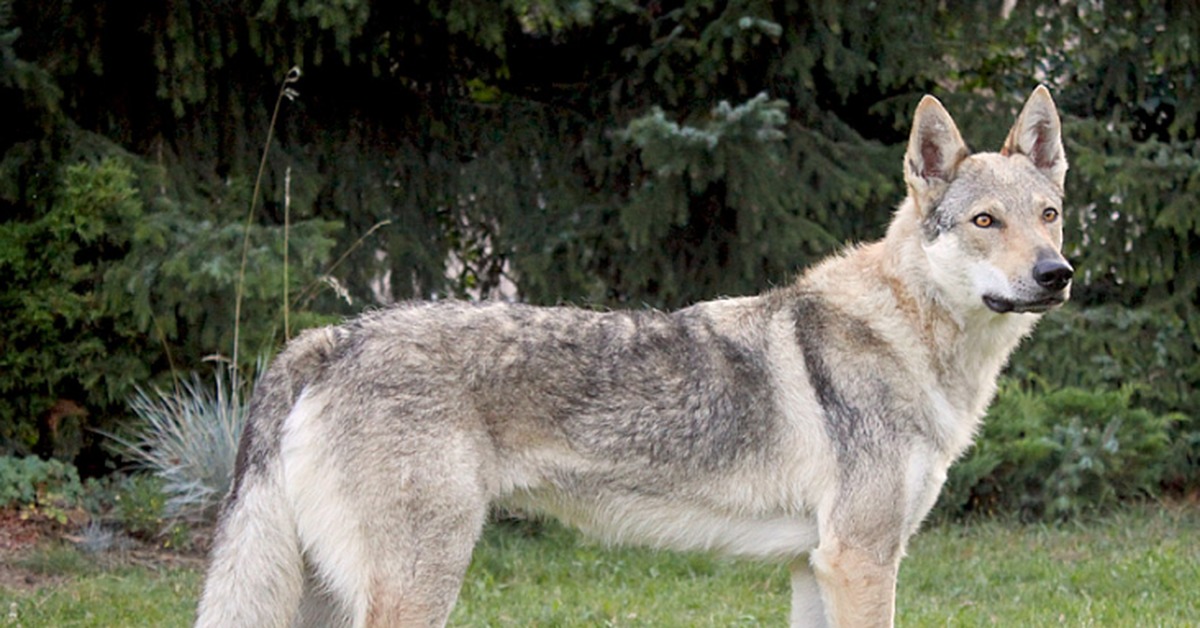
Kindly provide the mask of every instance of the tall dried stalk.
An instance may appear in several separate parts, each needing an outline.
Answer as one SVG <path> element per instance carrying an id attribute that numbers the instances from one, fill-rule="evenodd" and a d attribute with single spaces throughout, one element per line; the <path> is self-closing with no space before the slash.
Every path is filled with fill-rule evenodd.
<path id="1" fill-rule="evenodd" d="M 289 266 L 290 209 L 291 199 L 290 191 L 291 173 L 291 167 L 289 166 L 285 169 L 284 222 L 283 275 L 282 305 L 283 309 L 284 333 L 285 342 L 290 340 L 289 309 L 288 292 Z"/>
<path id="2" fill-rule="evenodd" d="M 301 73 L 299 67 L 292 67 L 283 80 L 271 118 L 253 191 L 251 202 L 246 221 L 239 274 L 236 286 L 235 311 L 235 325 L 232 356 L 232 365 L 237 368 L 240 342 L 240 318 L 244 289 L 244 280 L 247 261 L 250 233 L 261 187 L 261 182 L 266 166 L 275 125 L 284 99 L 292 100 L 299 94 L 290 86 L 299 80 Z"/>

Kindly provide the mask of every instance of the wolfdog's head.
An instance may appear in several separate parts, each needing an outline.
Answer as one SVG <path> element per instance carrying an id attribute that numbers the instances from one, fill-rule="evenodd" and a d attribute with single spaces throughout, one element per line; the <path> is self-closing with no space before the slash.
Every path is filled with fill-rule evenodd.
<path id="1" fill-rule="evenodd" d="M 947 303 L 957 308 L 986 308 L 996 313 L 1023 312 L 1040 313 L 1067 301 L 1073 269 L 1062 255 L 1063 188 L 1067 164 L 1061 139 L 1061 123 L 1049 91 L 1039 86 L 1027 100 L 999 153 L 970 154 L 952 118 L 935 98 L 926 95 L 917 108 L 905 158 L 905 176 L 911 202 L 915 205 L 932 280 Z"/>

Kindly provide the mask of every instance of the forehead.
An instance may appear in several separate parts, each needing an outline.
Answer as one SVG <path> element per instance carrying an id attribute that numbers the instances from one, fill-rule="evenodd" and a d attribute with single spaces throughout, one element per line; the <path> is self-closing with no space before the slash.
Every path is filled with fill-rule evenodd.
<path id="1" fill-rule="evenodd" d="M 981 153 L 970 156 L 961 163 L 943 201 L 942 206 L 956 206 L 965 208 L 985 204 L 996 205 L 1009 211 L 1032 210 L 1042 210 L 1046 205 L 1061 206 L 1062 192 L 1023 155 L 1004 156 L 997 153 Z"/>

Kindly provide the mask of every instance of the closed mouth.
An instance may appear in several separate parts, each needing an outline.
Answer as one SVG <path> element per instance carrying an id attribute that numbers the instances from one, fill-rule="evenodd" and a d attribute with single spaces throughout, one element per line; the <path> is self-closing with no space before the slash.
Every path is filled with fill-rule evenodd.
<path id="1" fill-rule="evenodd" d="M 1016 301 L 986 294 L 982 299 L 985 305 L 994 312 L 1002 314 L 1007 313 L 1042 313 L 1061 305 L 1066 301 L 1066 296 L 1062 292 L 1041 299 L 1028 301 Z"/>

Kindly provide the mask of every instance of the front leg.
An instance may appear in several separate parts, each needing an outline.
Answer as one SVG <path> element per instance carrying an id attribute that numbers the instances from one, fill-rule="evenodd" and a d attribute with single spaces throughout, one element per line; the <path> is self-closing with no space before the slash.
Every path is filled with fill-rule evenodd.
<path id="1" fill-rule="evenodd" d="M 825 608 L 822 602 L 821 591 L 808 556 L 794 560 L 790 567 L 791 575 L 792 598 L 790 624 L 794 628 L 827 628 Z"/>
<path id="2" fill-rule="evenodd" d="M 835 538 L 823 543 L 813 552 L 812 565 L 829 625 L 839 628 L 892 627 L 894 622 L 895 590 L 900 552 L 873 550 L 845 543 Z"/>

